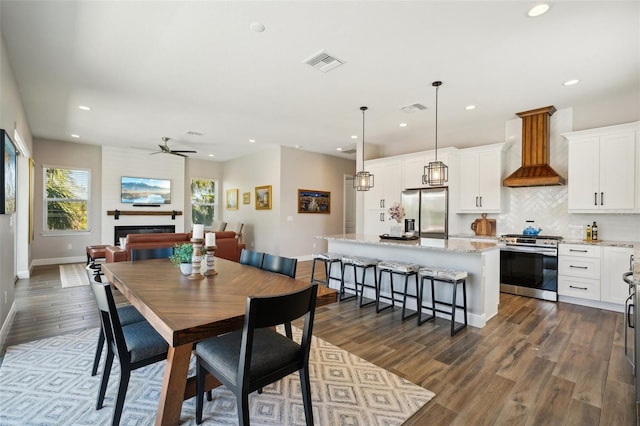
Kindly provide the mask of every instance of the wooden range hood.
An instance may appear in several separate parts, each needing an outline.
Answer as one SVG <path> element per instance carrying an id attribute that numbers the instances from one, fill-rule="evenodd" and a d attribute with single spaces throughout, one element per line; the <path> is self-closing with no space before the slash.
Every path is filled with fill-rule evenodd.
<path id="1" fill-rule="evenodd" d="M 566 181 L 549 164 L 549 131 L 550 117 L 556 110 L 554 106 L 550 106 L 517 113 L 522 119 L 522 166 L 504 180 L 503 185 L 509 187 L 523 187 L 564 185 Z"/>

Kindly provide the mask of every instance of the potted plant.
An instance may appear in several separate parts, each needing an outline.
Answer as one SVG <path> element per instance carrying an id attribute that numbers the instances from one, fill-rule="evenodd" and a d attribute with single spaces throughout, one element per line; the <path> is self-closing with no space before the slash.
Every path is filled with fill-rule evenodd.
<path id="1" fill-rule="evenodd" d="M 191 243 L 182 243 L 180 244 L 175 244 L 173 254 L 169 257 L 171 261 L 174 265 L 179 265 L 182 273 L 185 275 L 191 274 L 192 259 L 193 247 Z"/>

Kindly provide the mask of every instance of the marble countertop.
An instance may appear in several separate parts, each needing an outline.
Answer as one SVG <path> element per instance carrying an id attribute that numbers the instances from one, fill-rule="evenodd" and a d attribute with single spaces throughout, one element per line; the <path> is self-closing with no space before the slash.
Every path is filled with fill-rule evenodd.
<path id="1" fill-rule="evenodd" d="M 635 243 L 631 241 L 621 241 L 603 240 L 591 241 L 581 240 L 563 239 L 560 244 L 572 244 L 593 245 L 602 246 L 621 247 L 625 247 L 632 248 L 640 243 Z"/>
<path id="2" fill-rule="evenodd" d="M 407 240 L 409 241 L 380 239 L 378 235 L 352 234 L 337 234 L 317 237 L 331 241 L 331 240 L 384 246 L 422 249 L 424 250 L 454 252 L 472 254 L 480 254 L 486 251 L 498 249 L 499 245 L 495 242 L 490 241 L 484 242 L 461 239 L 453 239 L 447 240 L 423 238 L 416 240 Z"/>

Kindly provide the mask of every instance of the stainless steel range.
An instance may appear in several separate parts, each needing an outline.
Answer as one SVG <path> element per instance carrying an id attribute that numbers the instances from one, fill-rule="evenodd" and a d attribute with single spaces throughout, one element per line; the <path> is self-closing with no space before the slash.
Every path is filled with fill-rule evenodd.
<path id="1" fill-rule="evenodd" d="M 501 248 L 500 256 L 501 260 L 500 267 L 500 291 L 507 293 L 539 298 L 544 300 L 557 301 L 558 264 L 557 260 L 558 254 L 558 245 L 562 238 L 557 236 L 536 236 L 513 234 L 507 234 L 500 237 Z"/>

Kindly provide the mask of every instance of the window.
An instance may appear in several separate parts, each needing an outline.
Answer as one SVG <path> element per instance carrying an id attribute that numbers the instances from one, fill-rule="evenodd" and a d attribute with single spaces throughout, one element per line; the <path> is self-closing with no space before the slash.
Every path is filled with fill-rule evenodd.
<path id="1" fill-rule="evenodd" d="M 211 227 L 215 218 L 217 209 L 217 181 L 206 179 L 193 178 L 191 181 L 191 196 L 192 218 L 192 223 L 197 224 L 204 224 L 206 229 L 207 228 Z"/>
<path id="2" fill-rule="evenodd" d="M 45 205 L 44 212 L 44 233 L 87 232 L 89 228 L 89 203 L 90 171 L 85 169 L 76 169 L 44 166 L 44 201 Z"/>

